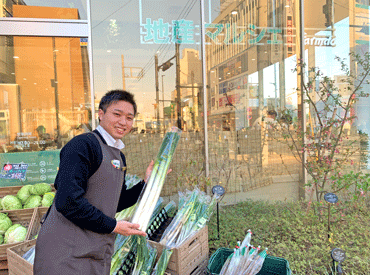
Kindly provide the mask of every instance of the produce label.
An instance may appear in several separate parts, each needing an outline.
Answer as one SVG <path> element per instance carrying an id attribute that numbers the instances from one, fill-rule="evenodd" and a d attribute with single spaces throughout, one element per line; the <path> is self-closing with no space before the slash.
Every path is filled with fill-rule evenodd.
<path id="1" fill-rule="evenodd" d="M 4 165 L 0 175 L 0 178 L 7 179 L 19 179 L 21 180 L 26 178 L 26 174 L 28 166 L 28 164 L 21 163 L 9 164 L 9 163 Z"/>

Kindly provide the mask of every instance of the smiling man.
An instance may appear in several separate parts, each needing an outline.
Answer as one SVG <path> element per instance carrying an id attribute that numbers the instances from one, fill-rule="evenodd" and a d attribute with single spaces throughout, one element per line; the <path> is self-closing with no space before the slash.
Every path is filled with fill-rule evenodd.
<path id="1" fill-rule="evenodd" d="M 75 137 L 62 148 L 60 155 L 60 166 L 55 182 L 56 194 L 55 199 L 44 220 L 37 239 L 34 271 L 34 275 L 81 274 L 109 274 L 116 233 L 124 235 L 139 235 L 146 236 L 145 232 L 139 231 L 139 225 L 130 223 L 126 221 L 116 221 L 114 217 L 116 213 L 135 204 L 142 190 L 144 181 L 127 191 L 124 182 L 126 170 L 126 162 L 125 157 L 120 150 L 125 147 L 121 139 L 131 131 L 137 108 L 132 94 L 122 90 L 114 90 L 105 94 L 99 105 L 99 125 L 96 130 Z M 153 166 L 152 162 L 147 169 L 145 179 L 149 178 Z"/>

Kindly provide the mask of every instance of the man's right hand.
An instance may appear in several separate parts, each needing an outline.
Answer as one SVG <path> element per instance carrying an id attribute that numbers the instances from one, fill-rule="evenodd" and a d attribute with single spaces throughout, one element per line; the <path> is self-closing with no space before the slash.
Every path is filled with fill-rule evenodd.
<path id="1" fill-rule="evenodd" d="M 113 232 L 119 234 L 126 236 L 133 235 L 147 236 L 147 234 L 143 231 L 137 229 L 141 226 L 138 224 L 134 224 L 126 221 L 120 220 L 119 222 L 118 220 L 115 228 Z"/>

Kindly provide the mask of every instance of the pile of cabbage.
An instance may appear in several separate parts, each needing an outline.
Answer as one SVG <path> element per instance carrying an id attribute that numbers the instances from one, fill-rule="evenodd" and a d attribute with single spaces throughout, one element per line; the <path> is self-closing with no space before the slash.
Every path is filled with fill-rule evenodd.
<path id="1" fill-rule="evenodd" d="M 0 244 L 10 244 L 24 241 L 26 239 L 27 229 L 27 228 L 19 224 L 13 224 L 7 213 L 0 213 Z"/>
<path id="2" fill-rule="evenodd" d="M 0 210 L 12 210 L 32 208 L 39 207 L 50 207 L 54 199 L 55 194 L 52 190 L 51 185 L 46 183 L 38 183 L 33 185 L 26 185 L 21 188 L 16 195 L 7 195 L 0 200 Z"/>

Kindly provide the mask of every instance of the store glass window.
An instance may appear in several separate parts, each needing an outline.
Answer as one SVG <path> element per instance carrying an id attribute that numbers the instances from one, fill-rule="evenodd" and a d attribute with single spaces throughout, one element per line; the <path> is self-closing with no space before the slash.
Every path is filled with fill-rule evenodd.
<path id="1" fill-rule="evenodd" d="M 87 20 L 87 12 L 86 7 L 87 1 L 81 0 L 67 0 L 46 1 L 38 0 L 4 0 L 0 6 L 1 8 L 1 12 L 0 17 L 32 18 L 55 19 L 74 19 Z"/>
<path id="2" fill-rule="evenodd" d="M 107 91 L 114 89 L 124 89 L 133 93 L 138 104 L 138 111 L 132 133 L 124 138 L 125 147 L 123 151 L 127 159 L 128 173 L 144 177 L 143 173 L 150 162 L 156 156 L 163 138 L 163 133 L 173 126 L 183 129 L 181 140 L 171 165 L 177 172 L 167 176 L 169 184 L 164 186 L 163 195 L 170 195 L 177 193 L 176 182 L 182 187 L 187 183 L 177 178 L 183 172 L 189 173 L 191 169 L 199 174 L 204 164 L 203 147 L 203 136 L 201 132 L 203 128 L 202 91 L 202 70 L 200 24 L 200 6 L 199 1 L 161 1 L 152 1 L 144 0 L 123 2 L 118 0 L 110 1 L 108 6 L 105 2 L 92 0 L 91 4 L 92 8 L 92 33 L 94 66 L 94 82 L 96 98 L 96 110 L 100 99 Z M 195 167 L 191 161 L 197 162 Z"/>
<path id="3" fill-rule="evenodd" d="M 342 147 L 338 147 L 339 156 L 351 160 L 343 165 L 342 173 L 363 169 L 368 170 L 370 166 L 369 161 L 368 145 L 370 130 L 370 119 L 369 112 L 370 102 L 369 97 L 362 97 L 358 91 L 368 92 L 370 88 L 368 82 L 370 78 L 364 74 L 367 70 L 360 64 L 369 62 L 369 1 L 357 0 L 347 1 L 337 0 L 333 1 L 315 1 L 305 5 L 305 38 L 304 36 L 307 67 L 311 68 L 315 67 L 320 70 L 321 76 L 316 76 L 307 71 L 307 81 L 314 79 L 312 87 L 318 91 L 322 89 L 325 76 L 332 82 L 335 90 L 332 100 L 336 96 L 340 97 L 340 104 L 333 106 L 330 99 L 323 99 L 316 95 L 317 110 L 307 109 L 307 124 L 313 133 L 319 122 L 317 112 L 323 112 L 328 117 L 336 116 L 339 120 L 345 116 L 351 118 L 343 124 L 343 144 L 349 148 L 351 152 L 357 152 L 346 157 L 342 153 Z M 340 127 L 339 123 L 329 130 L 336 134 Z M 348 81 L 346 67 L 353 77 L 352 83 Z M 346 105 L 353 100 L 353 105 L 352 103 L 346 112 Z M 317 9 L 317 5 L 323 9 Z"/>
<path id="4" fill-rule="evenodd" d="M 52 182 L 56 174 L 56 169 L 59 158 L 59 150 L 75 135 L 92 130 L 89 122 L 91 118 L 88 61 L 87 48 L 83 39 L 63 37 L 44 37 L 0 36 L 0 157 L 1 163 L 18 163 L 23 162 L 28 164 L 27 181 L 31 182 L 40 181 Z M 39 167 L 40 162 L 50 163 L 53 167 L 50 171 L 43 167 Z"/>
<path id="5" fill-rule="evenodd" d="M 206 42 L 208 84 L 210 88 L 208 117 L 210 164 L 211 177 L 213 181 L 222 185 L 230 192 L 244 192 L 271 185 L 286 175 L 292 174 L 297 178 L 300 168 L 298 163 L 285 145 L 279 141 L 279 133 L 274 131 L 274 127 L 283 117 L 283 110 L 290 109 L 295 121 L 298 121 L 297 74 L 294 70 L 297 59 L 295 46 L 297 42 L 295 33 L 298 26 L 294 16 L 295 11 L 291 1 L 267 1 L 247 0 L 245 1 L 222 1 L 218 3 L 212 2 L 209 25 L 207 23 Z M 273 191 L 264 190 L 268 196 L 274 196 Z M 296 192 L 288 196 L 298 196 Z"/>

